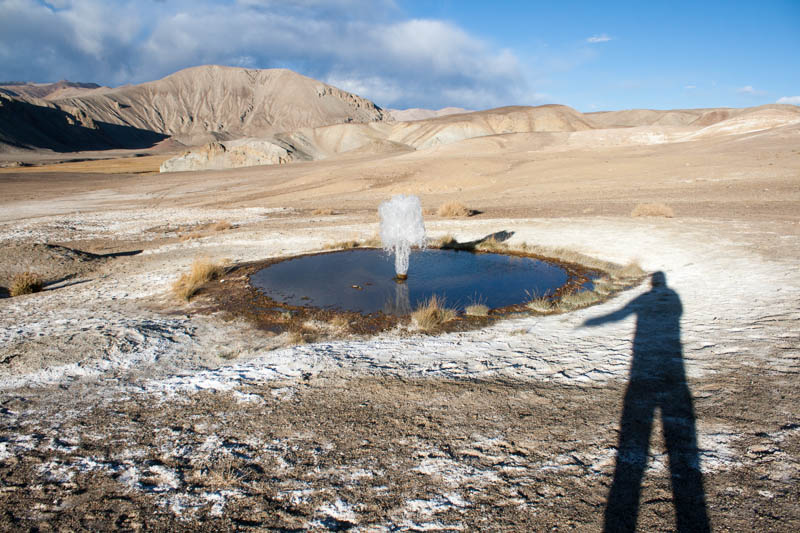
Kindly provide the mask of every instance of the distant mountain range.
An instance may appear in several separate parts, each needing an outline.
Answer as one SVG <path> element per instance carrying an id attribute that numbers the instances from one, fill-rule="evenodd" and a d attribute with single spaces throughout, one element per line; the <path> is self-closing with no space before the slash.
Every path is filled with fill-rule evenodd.
<path id="1" fill-rule="evenodd" d="M 110 148 L 138 147 L 169 137 L 188 145 L 243 137 L 264 136 L 279 132 L 340 123 L 385 121 L 389 116 L 369 100 L 285 69 L 256 70 L 221 66 L 202 66 L 183 70 L 157 81 L 111 89 L 93 84 L 62 82 L 55 84 L 16 84 L 0 86 L 0 143 L 19 148 L 40 148 L 64 151 Z"/>
<path id="2" fill-rule="evenodd" d="M 586 140 L 580 135 L 556 137 L 552 135 L 599 130 L 606 131 L 591 142 L 647 144 L 687 140 L 700 136 L 725 135 L 775 127 L 800 121 L 800 107 L 776 104 L 745 109 L 723 108 L 677 110 L 632 110 L 585 113 L 560 105 L 506 107 L 475 112 L 460 108 L 384 110 L 367 99 L 285 69 L 258 70 L 217 66 L 187 68 L 157 81 L 114 88 L 88 83 L 59 82 L 50 84 L 10 83 L 0 84 L 0 151 L 49 150 L 63 152 L 117 148 L 150 148 L 170 138 L 170 150 L 182 145 L 196 148 L 166 164 L 164 170 L 186 170 L 286 163 L 291 161 L 320 159 L 347 152 L 400 152 L 431 148 L 477 137 L 519 133 L 548 133 L 530 141 L 538 146 L 542 143 L 572 145 Z"/>

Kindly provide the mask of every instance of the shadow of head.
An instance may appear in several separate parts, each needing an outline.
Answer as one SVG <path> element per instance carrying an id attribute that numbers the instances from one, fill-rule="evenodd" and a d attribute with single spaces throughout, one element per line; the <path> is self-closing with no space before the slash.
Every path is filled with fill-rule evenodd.
<path id="1" fill-rule="evenodd" d="M 667 283 L 666 282 L 666 277 L 665 273 L 661 271 L 656 271 L 651 276 L 651 285 L 653 288 L 662 287 L 666 287 Z"/>

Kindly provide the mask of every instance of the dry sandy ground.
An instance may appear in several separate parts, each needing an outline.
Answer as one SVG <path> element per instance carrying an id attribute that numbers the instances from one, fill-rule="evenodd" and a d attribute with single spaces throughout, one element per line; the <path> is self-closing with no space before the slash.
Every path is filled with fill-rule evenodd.
<path id="1" fill-rule="evenodd" d="M 53 172 L 5 169 L 0 175 L 1 277 L 32 263 L 59 280 L 40 294 L 0 300 L 0 523 L 6 530 L 206 529 L 406 531 L 497 530 L 602 530 L 615 464 L 646 464 L 638 508 L 641 531 L 675 530 L 674 497 L 691 499 L 690 529 L 701 530 L 702 500 L 714 531 L 796 531 L 800 523 L 800 394 L 796 386 L 800 363 L 800 272 L 800 146 L 797 126 L 746 135 L 650 146 L 616 146 L 600 141 L 547 150 L 548 134 L 495 136 L 396 156 L 357 155 L 281 167 L 170 174 L 125 173 Z M 696 422 L 697 450 L 677 450 L 703 478 L 701 492 L 685 478 L 672 478 L 659 414 L 646 458 L 617 452 L 622 404 L 628 383 L 636 324 L 633 316 L 589 328 L 583 322 L 619 310 L 650 289 L 645 283 L 599 305 L 565 315 L 516 317 L 479 330 L 430 336 L 402 328 L 370 338 L 345 337 L 299 346 L 288 346 L 286 336 L 256 330 L 245 321 L 203 312 L 203 298 L 185 306 L 168 294 L 171 283 L 198 256 L 246 261 L 316 250 L 331 242 L 374 236 L 377 204 L 395 192 L 417 192 L 428 210 L 454 198 L 483 213 L 465 220 L 426 219 L 429 234 L 474 239 L 502 230 L 515 232 L 510 242 L 565 247 L 620 264 L 635 259 L 649 272 L 662 271 L 683 305 L 679 336 Z M 630 218 L 629 213 L 638 202 L 670 204 L 676 218 Z M 223 219 L 234 228 L 180 241 L 193 227 Z M 665 428 L 690 427 L 690 418 L 667 413 Z M 60 244 L 96 255 L 66 254 L 33 243 Z M 335 215 L 313 216 L 316 207 L 334 208 Z"/>

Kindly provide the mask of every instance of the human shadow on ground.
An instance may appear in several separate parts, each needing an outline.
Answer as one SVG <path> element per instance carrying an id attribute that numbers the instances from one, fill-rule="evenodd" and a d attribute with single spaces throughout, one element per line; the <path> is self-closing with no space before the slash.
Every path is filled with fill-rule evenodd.
<path id="1" fill-rule="evenodd" d="M 682 354 L 680 323 L 682 305 L 678 294 L 666 285 L 666 276 L 662 271 L 652 274 L 652 288 L 615 312 L 585 321 L 583 326 L 595 326 L 623 319 L 632 314 L 637 314 L 636 331 L 633 344 L 633 356 L 627 390 L 624 399 L 614 476 L 605 512 L 604 532 L 635 531 L 638 513 L 642 479 L 647 463 L 650 437 L 656 409 L 660 409 L 663 430 L 669 461 L 677 530 L 681 532 L 710 532 L 698 451 L 692 398 L 687 384 Z"/>

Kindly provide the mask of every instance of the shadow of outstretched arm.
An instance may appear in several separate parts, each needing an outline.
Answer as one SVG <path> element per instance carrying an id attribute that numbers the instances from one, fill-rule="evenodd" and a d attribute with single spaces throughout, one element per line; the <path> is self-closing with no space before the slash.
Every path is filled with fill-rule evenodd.
<path id="1" fill-rule="evenodd" d="M 596 327 L 606 323 L 615 322 L 622 320 L 636 312 L 636 304 L 637 300 L 634 300 L 624 307 L 613 312 L 586 320 L 578 327 Z"/>

